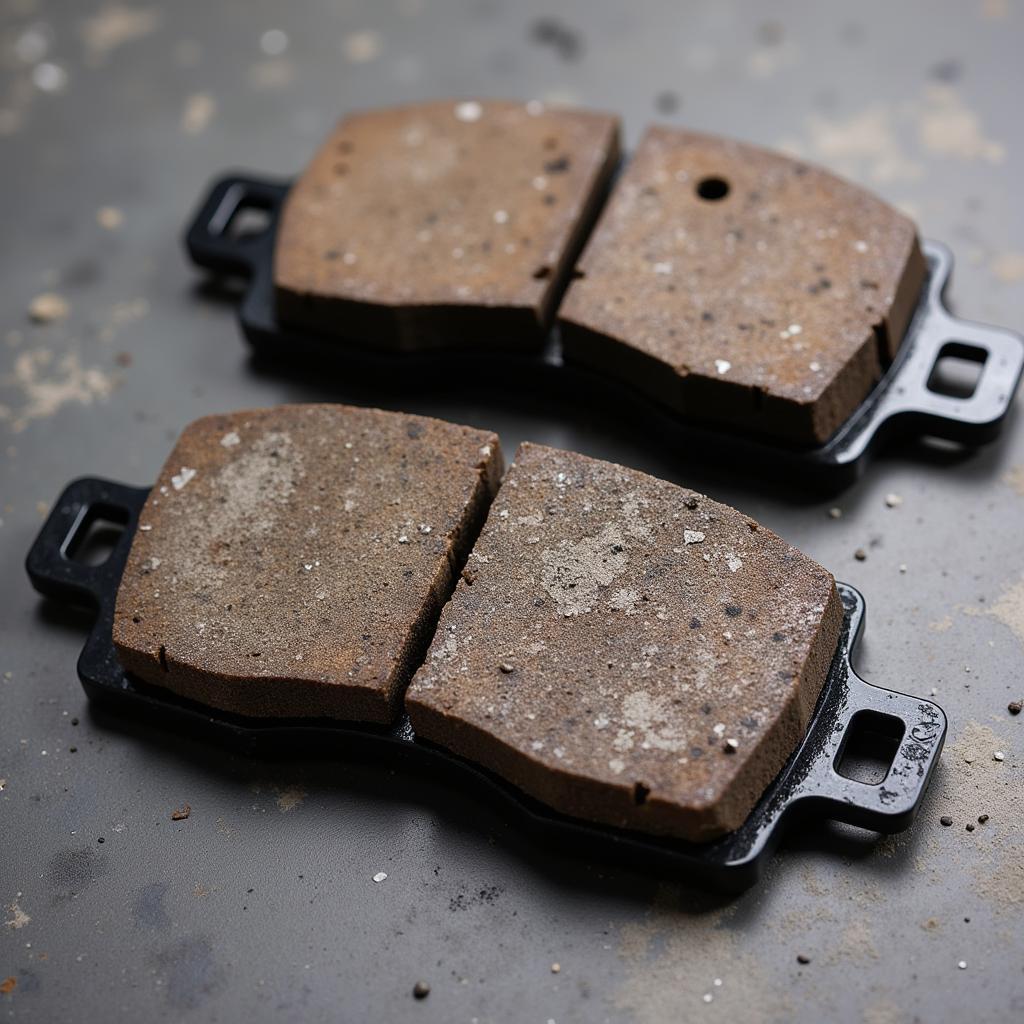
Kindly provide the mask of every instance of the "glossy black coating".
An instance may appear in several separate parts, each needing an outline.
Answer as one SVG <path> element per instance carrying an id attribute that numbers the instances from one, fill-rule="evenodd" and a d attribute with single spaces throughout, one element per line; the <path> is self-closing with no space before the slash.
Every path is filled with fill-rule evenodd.
<path id="1" fill-rule="evenodd" d="M 485 770 L 417 738 L 406 716 L 388 727 L 312 720 L 257 720 L 213 710 L 129 677 L 120 666 L 111 638 L 115 600 L 128 552 L 148 490 L 86 477 L 69 484 L 57 501 L 27 555 L 26 568 L 35 590 L 60 603 L 91 606 L 97 614 L 78 662 L 78 675 L 90 699 L 150 717 L 164 727 L 205 734 L 261 757 L 295 750 L 307 756 L 339 749 L 414 765 L 419 770 L 454 775 L 453 784 L 473 783 L 490 799 L 496 798 L 544 843 L 558 843 L 593 858 L 630 863 L 690 880 L 698 876 L 724 888 L 741 889 L 754 883 L 786 828 L 803 816 L 827 818 L 883 833 L 899 832 L 911 825 L 945 741 L 946 716 L 933 702 L 873 686 L 856 675 L 850 657 L 864 623 L 865 601 L 856 589 L 839 583 L 845 614 L 842 635 L 807 735 L 741 828 L 708 844 L 686 843 L 593 825 L 557 814 Z M 901 738 L 892 764 L 881 783 L 871 785 L 841 776 L 837 771 L 854 716 L 864 713 L 883 716 Z M 97 515 L 125 524 L 108 559 L 100 566 L 88 566 L 69 557 L 84 530 Z"/>
<path id="2" fill-rule="evenodd" d="M 556 336 L 541 353 L 483 352 L 467 348 L 419 353 L 375 351 L 365 345 L 288 329 L 277 322 L 274 306 L 273 263 L 277 223 L 290 183 L 231 174 L 214 181 L 185 234 L 185 246 L 193 263 L 215 274 L 241 276 L 248 281 L 237 315 L 244 335 L 258 353 L 288 360 L 340 360 L 337 372 L 373 379 L 407 374 L 425 382 L 462 376 L 478 389 L 492 379 L 502 388 L 549 389 L 553 396 L 585 388 L 613 417 L 650 416 L 663 443 L 675 444 L 690 457 L 697 453 L 775 476 L 782 475 L 811 489 L 836 490 L 851 484 L 863 470 L 867 457 L 892 438 L 928 436 L 970 447 L 992 441 L 1000 431 L 1024 372 L 1024 337 L 1010 330 L 957 319 L 947 309 L 942 298 L 952 270 L 952 254 L 943 244 L 926 240 L 923 246 L 929 273 L 905 339 L 886 374 L 854 414 L 825 445 L 815 448 L 793 448 L 687 421 L 598 372 L 564 361 Z M 944 354 L 964 354 L 984 365 L 972 396 L 956 398 L 929 389 L 928 383 L 938 359 Z M 233 238 L 228 228 L 243 209 L 263 210 L 269 221 L 258 234 Z M 609 387 L 616 393 L 614 403 L 601 396 Z"/>

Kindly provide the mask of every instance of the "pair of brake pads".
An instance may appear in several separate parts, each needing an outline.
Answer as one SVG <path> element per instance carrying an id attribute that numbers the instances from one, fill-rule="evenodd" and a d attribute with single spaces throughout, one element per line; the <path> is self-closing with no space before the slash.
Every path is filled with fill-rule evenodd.
<path id="1" fill-rule="evenodd" d="M 618 119 L 610 115 L 502 102 L 440 102 L 356 115 L 343 120 L 290 190 L 278 229 L 273 274 L 278 318 L 283 326 L 359 339 L 375 347 L 419 349 L 435 346 L 538 347 L 552 322 L 560 325 L 566 359 L 616 376 L 689 417 L 806 446 L 824 443 L 864 400 L 897 352 L 920 294 L 927 269 L 912 221 L 877 198 L 821 169 L 742 143 L 666 128 L 650 128 L 602 204 L 619 161 Z"/>
<path id="2" fill-rule="evenodd" d="M 104 610 L 97 650 L 113 641 L 121 667 L 104 656 L 81 673 L 87 686 L 127 695 L 144 686 L 242 721 L 321 721 L 376 728 L 442 748 L 570 820 L 701 844 L 709 864 L 759 856 L 778 817 L 800 801 L 876 827 L 903 827 L 916 808 L 943 740 L 945 720 L 936 705 L 880 690 L 857 711 L 848 654 L 864 606 L 827 571 L 739 512 L 672 484 L 580 455 L 524 445 L 505 476 L 497 436 L 420 417 L 340 406 L 289 406 L 207 418 L 188 427 L 133 522 L 122 576 L 89 592 Z M 247 327 L 285 342 L 297 333 L 407 358 L 413 351 L 542 352 L 557 324 L 564 360 L 628 385 L 691 422 L 797 449 L 828 448 L 866 408 L 884 409 L 841 458 L 857 458 L 887 415 L 940 416 L 929 403 L 903 403 L 900 360 L 924 381 L 939 352 L 973 343 L 989 355 L 981 408 L 957 406 L 965 425 L 994 429 L 1010 405 L 1024 362 L 1016 335 L 952 320 L 938 302 L 949 258 L 919 243 L 913 223 L 878 199 L 822 170 L 748 145 L 682 131 L 650 129 L 621 174 L 617 118 L 527 104 L 467 101 L 417 105 L 345 118 L 292 187 L 262 186 L 255 193 L 275 211 L 270 250 L 229 239 L 229 227 L 254 183 L 221 182 L 188 232 L 193 257 L 214 269 L 252 272 Z M 837 775 L 838 756 L 857 714 L 898 720 L 904 739 L 885 781 L 862 791 Z M 33 578 L 43 590 L 64 576 L 45 545 L 93 513 L 73 499 L 42 532 Z M 932 341 L 908 357 L 913 326 Z"/>

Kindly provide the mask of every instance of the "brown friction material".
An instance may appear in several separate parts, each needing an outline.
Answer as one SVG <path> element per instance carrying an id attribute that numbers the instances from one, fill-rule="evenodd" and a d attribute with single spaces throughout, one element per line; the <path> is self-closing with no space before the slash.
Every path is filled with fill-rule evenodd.
<path id="1" fill-rule="evenodd" d="M 124 667 L 140 679 L 216 708 L 251 716 L 295 716 L 385 722 L 396 716 L 404 686 L 431 636 L 437 614 L 476 535 L 503 469 L 496 435 L 419 416 L 334 405 L 293 405 L 203 418 L 185 429 L 144 506 L 117 597 L 112 637 Z"/>
<path id="2" fill-rule="evenodd" d="M 876 197 L 821 169 L 757 147 L 690 132 L 656 127 L 649 129 L 611 197 L 579 264 L 582 276 L 572 282 L 559 313 L 567 358 L 612 372 L 684 414 L 804 446 L 826 441 L 864 400 L 901 343 L 925 277 L 926 267 L 912 222 Z"/>
<path id="3" fill-rule="evenodd" d="M 274 275 L 278 317 L 284 323 L 345 337 L 373 347 L 415 349 L 445 345 L 534 346 L 541 343 L 566 279 L 597 214 L 618 159 L 618 119 L 610 115 L 499 101 L 442 101 L 352 115 L 342 120 L 288 194 L 276 245 Z"/>
<path id="4" fill-rule="evenodd" d="M 407 693 L 406 704 L 417 734 L 487 767 L 561 813 L 617 826 L 702 842 L 739 826 L 804 734 L 838 642 L 843 612 L 833 578 L 826 570 L 744 515 L 697 493 L 619 466 L 552 449 L 524 444 L 517 453 L 429 649 Z"/>

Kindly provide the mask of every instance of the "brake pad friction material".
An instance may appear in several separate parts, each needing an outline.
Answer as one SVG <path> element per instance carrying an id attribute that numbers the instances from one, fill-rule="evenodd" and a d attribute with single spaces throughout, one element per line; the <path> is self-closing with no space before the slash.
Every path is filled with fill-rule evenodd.
<path id="1" fill-rule="evenodd" d="M 123 667 L 140 679 L 215 708 L 256 717 L 319 717 L 386 723 L 398 715 L 403 690 L 432 633 L 436 617 L 476 535 L 503 469 L 496 435 L 419 416 L 334 405 L 293 405 L 202 418 L 185 429 L 143 507 L 117 597 L 112 636 Z"/>
<path id="2" fill-rule="evenodd" d="M 742 432 L 755 432 L 794 445 L 817 446 L 827 440 L 867 397 L 902 341 L 924 282 L 926 267 L 912 221 L 875 196 L 817 167 L 755 146 L 681 130 L 653 126 L 647 132 L 619 181 L 586 247 L 559 313 L 567 359 L 613 373 L 684 415 Z"/>
<path id="3" fill-rule="evenodd" d="M 437 101 L 355 114 L 343 119 L 287 195 L 276 245 L 273 280 L 280 322 L 350 339 L 370 347 L 408 349 L 456 346 L 535 347 L 541 345 L 568 275 L 597 214 L 619 156 L 617 117 L 605 114 L 502 101 Z"/>
<path id="4" fill-rule="evenodd" d="M 739 827 L 805 734 L 838 642 L 844 612 L 832 575 L 749 517 L 702 495 L 620 466 L 553 449 L 524 444 L 507 475 L 427 654 L 406 695 L 406 706 L 417 735 L 478 763 L 560 812 L 599 823 L 702 842 Z"/>

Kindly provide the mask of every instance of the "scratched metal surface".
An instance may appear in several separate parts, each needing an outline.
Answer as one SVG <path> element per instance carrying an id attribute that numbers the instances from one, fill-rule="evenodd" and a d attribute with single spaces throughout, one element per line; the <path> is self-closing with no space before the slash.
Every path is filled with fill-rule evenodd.
<path id="1" fill-rule="evenodd" d="M 1023 724 L 1005 706 L 1024 693 L 1024 544 L 1024 425 L 1018 415 L 1001 443 L 963 459 L 919 447 L 892 452 L 837 501 L 810 503 L 721 471 L 699 470 L 592 411 L 564 411 L 523 398 L 487 408 L 473 398 L 354 393 L 318 374 L 266 375 L 247 362 L 228 304 L 201 287 L 179 250 L 178 232 L 210 176 L 228 167 L 293 174 L 344 109 L 436 95 L 546 96 L 620 111 L 630 145 L 653 118 L 794 148 L 868 185 L 912 212 L 925 235 L 947 241 L 957 260 L 950 297 L 960 315 L 1024 327 L 1024 201 L 1020 193 L 1023 8 L 1006 0 L 898 4 L 566 3 L 380 0 L 282 5 L 260 0 L 105 8 L 89 3 L 7 0 L 0 11 L 0 436 L 0 904 L 0 1016 L 14 1020 L 632 1021 L 745 1019 L 884 1022 L 1018 1019 L 1024 1012 Z M 821 826 L 792 837 L 758 888 L 732 902 L 633 872 L 564 860 L 519 839 L 491 809 L 438 784 L 356 762 L 251 762 L 172 734 L 91 715 L 73 674 L 84 623 L 37 602 L 20 567 L 47 504 L 70 478 L 85 473 L 148 484 L 184 423 L 212 410 L 327 397 L 379 402 L 497 428 L 510 451 L 523 438 L 579 449 L 704 488 L 773 527 L 866 594 L 869 620 L 857 667 L 869 681 L 936 696 L 952 720 L 944 761 L 917 826 L 894 842 Z M 25 313 L 33 297 L 49 290 L 71 304 L 66 322 L 33 328 Z M 260 37 L 273 28 L 287 33 L 284 53 L 264 53 Z M 432 987 L 425 1001 L 411 997 L 417 978 Z M 171 811 L 187 802 L 192 817 L 172 823 Z"/>

